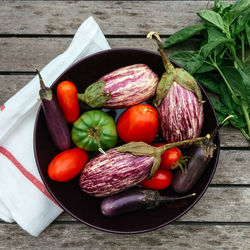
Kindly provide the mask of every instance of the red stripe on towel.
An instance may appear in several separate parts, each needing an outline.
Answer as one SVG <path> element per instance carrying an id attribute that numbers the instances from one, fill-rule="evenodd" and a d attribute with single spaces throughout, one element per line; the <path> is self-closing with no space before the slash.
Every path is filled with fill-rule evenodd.
<path id="1" fill-rule="evenodd" d="M 4 104 L 0 107 L 0 111 L 3 111 L 5 108 L 5 104 Z"/>
<path id="2" fill-rule="evenodd" d="M 26 169 L 25 169 L 19 161 L 15 158 L 13 154 L 6 149 L 4 147 L 0 146 L 0 153 L 1 153 L 12 162 L 23 175 L 32 183 L 45 195 L 52 201 L 57 205 L 58 205 L 52 197 L 42 182 L 40 181 L 32 174 Z"/>

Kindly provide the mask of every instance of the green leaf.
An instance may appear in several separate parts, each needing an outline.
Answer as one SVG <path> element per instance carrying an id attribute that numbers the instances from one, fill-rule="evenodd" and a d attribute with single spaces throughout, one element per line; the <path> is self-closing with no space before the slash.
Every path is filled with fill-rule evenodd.
<path id="1" fill-rule="evenodd" d="M 235 42 L 231 39 L 225 38 L 221 39 L 223 38 L 214 37 L 216 38 L 212 41 L 210 41 L 200 49 L 200 54 L 204 60 L 210 55 L 217 46 L 225 44 L 229 44 L 229 43 L 233 44 Z"/>
<path id="2" fill-rule="evenodd" d="M 250 45 L 250 26 L 248 23 L 245 28 L 247 40 L 249 47 Z"/>
<path id="3" fill-rule="evenodd" d="M 234 110 L 236 106 L 236 104 L 232 99 L 231 94 L 230 94 L 226 85 L 223 81 L 221 83 L 220 81 L 219 88 L 221 93 L 220 98 L 223 104 L 224 103 L 229 109 Z"/>
<path id="4" fill-rule="evenodd" d="M 223 31 L 225 30 L 224 27 L 223 19 L 220 14 L 219 14 L 212 10 L 200 10 L 197 14 L 204 20 L 211 24 L 215 25 L 217 27 Z"/>
<path id="5" fill-rule="evenodd" d="M 231 10 L 225 14 L 223 18 L 224 22 L 228 25 L 231 25 L 236 18 L 242 13 L 250 7 L 250 1 L 248 0 L 237 0 L 232 6 Z"/>
<path id="6" fill-rule="evenodd" d="M 217 0 L 215 0 L 214 5 L 214 6 L 213 10 L 219 14 L 223 17 L 225 14 L 225 13 L 229 12 L 232 6 L 232 4 L 227 3 L 223 1 Z"/>
<path id="7" fill-rule="evenodd" d="M 217 112 L 222 114 L 223 115 L 228 116 L 230 112 L 230 109 L 227 107 L 217 99 L 212 97 L 210 97 L 211 103 L 212 101 L 213 106 L 216 111 Z"/>
<path id="8" fill-rule="evenodd" d="M 222 119 L 230 115 L 233 115 L 234 117 L 230 119 L 230 123 L 235 127 L 237 128 L 241 128 L 245 127 L 246 124 L 243 117 L 242 116 L 238 116 L 235 112 L 227 107 L 217 99 L 212 97 L 210 97 L 211 103 L 212 101 L 213 106 L 216 111 L 217 118 L 219 119 L 219 122 L 221 122 L 221 118 Z"/>
<path id="9" fill-rule="evenodd" d="M 208 73 L 204 74 L 196 74 L 195 77 L 199 83 L 209 91 L 209 92 L 220 95 L 221 93 L 219 86 L 218 77 L 213 73 L 207 74 Z"/>
<path id="10" fill-rule="evenodd" d="M 163 46 L 164 48 L 168 48 L 176 44 L 184 41 L 198 33 L 206 28 L 205 26 L 201 24 L 196 24 L 198 25 L 194 25 L 186 27 L 180 30 L 173 34 L 164 42 Z"/>
<path id="11" fill-rule="evenodd" d="M 244 80 L 238 69 L 237 69 L 233 67 L 222 67 L 221 70 L 232 88 L 234 92 L 239 99 L 245 103 L 247 103 L 248 97 L 249 99 L 248 95 L 247 86 L 246 88 Z"/>
<path id="12" fill-rule="evenodd" d="M 171 59 L 182 66 L 184 68 L 191 74 L 192 74 L 198 70 L 201 66 L 203 64 L 203 60 L 202 59 L 196 51 L 178 51 L 180 52 L 176 52 L 170 55 L 169 58 Z"/>
<path id="13" fill-rule="evenodd" d="M 200 73 L 198 74 L 205 73 L 206 73 L 214 70 L 215 68 L 211 65 L 204 63 L 206 64 L 204 64 L 194 73 Z"/>
<path id="14" fill-rule="evenodd" d="M 233 36 L 234 34 L 234 36 L 238 34 L 246 28 L 246 26 L 248 23 L 250 19 L 250 8 L 249 8 L 240 15 L 231 26 L 231 32 Z"/>

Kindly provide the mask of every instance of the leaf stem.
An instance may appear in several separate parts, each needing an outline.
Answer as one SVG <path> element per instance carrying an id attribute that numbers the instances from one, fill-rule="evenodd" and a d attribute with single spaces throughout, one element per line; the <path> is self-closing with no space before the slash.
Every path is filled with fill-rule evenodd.
<path id="1" fill-rule="evenodd" d="M 244 38 L 244 34 L 242 31 L 241 34 L 239 37 L 241 41 L 241 58 L 243 63 L 245 63 L 245 49 Z"/>
<path id="2" fill-rule="evenodd" d="M 250 140 L 250 136 L 248 135 L 244 129 L 245 128 L 240 128 L 240 130 L 247 140 Z"/>
<path id="3" fill-rule="evenodd" d="M 248 133 L 248 138 L 250 138 L 249 136 L 250 134 L 250 121 L 249 114 L 247 108 L 243 103 L 241 106 L 247 125 Z"/>

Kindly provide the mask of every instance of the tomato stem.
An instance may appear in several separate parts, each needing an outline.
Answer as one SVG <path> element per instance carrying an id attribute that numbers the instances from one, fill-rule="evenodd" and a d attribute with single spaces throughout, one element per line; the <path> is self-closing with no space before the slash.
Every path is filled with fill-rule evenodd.
<path id="1" fill-rule="evenodd" d="M 98 145 L 98 148 L 99 152 L 105 155 L 106 155 L 106 152 L 102 149 L 99 137 L 100 133 L 100 128 L 96 128 L 94 127 L 89 130 L 89 135 L 92 137 L 94 137 Z"/>

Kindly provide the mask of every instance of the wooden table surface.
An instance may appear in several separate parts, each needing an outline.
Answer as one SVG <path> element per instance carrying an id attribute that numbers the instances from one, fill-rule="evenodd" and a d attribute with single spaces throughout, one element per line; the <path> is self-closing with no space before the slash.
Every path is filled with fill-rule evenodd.
<path id="1" fill-rule="evenodd" d="M 208 1 L 67 1 L 0 1 L 0 106 L 34 77 L 34 68 L 42 68 L 55 57 L 64 51 L 69 45 L 74 34 L 81 23 L 87 18 L 92 15 L 100 26 L 112 48 L 122 47 L 141 48 L 156 51 L 156 44 L 145 37 L 148 32 L 153 30 L 159 32 L 163 38 L 188 25 L 199 23 L 199 17 L 195 14 L 198 10 L 206 8 Z M 108 233 L 97 230 L 80 223 L 65 213 L 61 215 L 43 232 L 36 238 L 29 235 L 16 224 L 10 224 L 0 221 L 0 248 L 7 249 L 19 248 L 38 249 L 56 248 L 109 249 L 250 249 L 250 153 L 250 145 L 238 131 L 230 127 L 226 127 L 221 130 L 221 153 L 216 173 L 207 191 L 200 201 L 186 214 L 176 222 L 155 231 L 136 235 L 121 235 Z M 213 7 L 212 0 L 208 6 Z M 184 46 L 192 47 L 191 43 Z"/>

